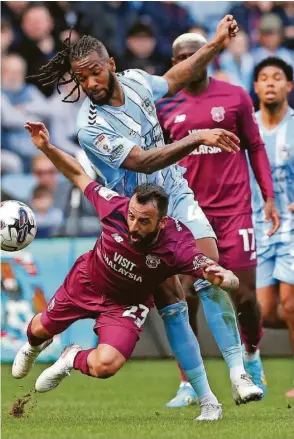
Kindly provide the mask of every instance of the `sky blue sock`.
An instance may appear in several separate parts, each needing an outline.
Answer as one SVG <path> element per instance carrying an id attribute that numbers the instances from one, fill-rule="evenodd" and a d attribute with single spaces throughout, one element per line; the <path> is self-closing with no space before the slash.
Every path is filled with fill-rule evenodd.
<path id="1" fill-rule="evenodd" d="M 200 401 L 209 398 L 213 404 L 217 402 L 217 401 L 209 386 L 205 370 L 200 351 L 200 346 L 190 326 L 188 316 L 188 308 L 186 302 L 178 302 L 178 303 L 170 305 L 158 311 L 164 322 L 166 332 L 172 351 L 183 370 L 196 393 Z"/>
<path id="2" fill-rule="evenodd" d="M 234 309 L 230 298 L 227 292 L 216 286 L 209 285 L 198 291 L 200 297 L 207 322 L 220 350 L 230 370 L 231 368 L 243 366 L 243 359 L 241 342 Z"/>

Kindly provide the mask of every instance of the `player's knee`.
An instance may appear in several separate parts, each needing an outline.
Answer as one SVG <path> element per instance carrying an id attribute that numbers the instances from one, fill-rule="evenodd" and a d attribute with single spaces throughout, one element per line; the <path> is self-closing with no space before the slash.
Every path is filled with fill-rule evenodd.
<path id="1" fill-rule="evenodd" d="M 119 369 L 116 364 L 112 359 L 108 359 L 104 358 L 106 359 L 100 359 L 92 364 L 90 367 L 91 375 L 98 378 L 102 379 L 106 379 L 111 377 L 114 376 Z"/>
<path id="2" fill-rule="evenodd" d="M 290 296 L 287 297 L 285 297 L 281 302 L 284 314 L 286 315 L 284 316 L 292 316 L 294 320 L 294 297 Z"/>

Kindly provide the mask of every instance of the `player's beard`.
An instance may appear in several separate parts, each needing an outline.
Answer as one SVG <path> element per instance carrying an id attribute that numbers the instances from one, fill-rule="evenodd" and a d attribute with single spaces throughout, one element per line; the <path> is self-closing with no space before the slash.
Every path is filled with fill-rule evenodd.
<path id="1" fill-rule="evenodd" d="M 151 232 L 147 235 L 143 237 L 140 234 L 136 233 L 129 234 L 130 236 L 129 241 L 130 245 L 134 247 L 136 250 L 141 251 L 145 250 L 153 244 L 158 236 L 159 231 L 156 227 L 155 231 Z M 136 242 L 131 241 L 131 235 L 132 236 L 140 239 Z"/>
<path id="2" fill-rule="evenodd" d="M 276 102 L 271 102 L 269 103 L 265 102 L 264 104 L 265 108 L 267 108 L 268 109 L 270 113 L 274 113 L 276 111 L 282 106 L 283 102 L 279 102 L 275 101 Z"/>
<path id="3" fill-rule="evenodd" d="M 109 76 L 106 96 L 100 99 L 96 99 L 93 97 L 88 93 L 86 93 L 93 103 L 100 106 L 109 104 L 109 102 L 113 95 L 115 87 L 115 82 L 114 75 L 110 70 L 109 72 Z"/>

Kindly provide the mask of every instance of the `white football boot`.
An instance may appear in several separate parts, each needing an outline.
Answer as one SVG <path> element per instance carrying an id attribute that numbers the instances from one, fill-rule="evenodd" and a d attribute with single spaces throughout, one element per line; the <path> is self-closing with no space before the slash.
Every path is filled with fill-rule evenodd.
<path id="1" fill-rule="evenodd" d="M 260 401 L 263 397 L 263 390 L 254 384 L 251 379 L 250 375 L 246 374 L 241 374 L 240 378 L 232 380 L 232 391 L 233 397 L 237 405 L 244 404 L 248 403 L 252 401 Z"/>
<path id="2" fill-rule="evenodd" d="M 57 361 L 50 367 L 44 370 L 41 374 L 36 381 L 35 386 L 35 391 L 43 393 L 52 390 L 57 387 L 60 383 L 65 377 L 70 375 L 70 371 L 73 369 L 74 359 L 77 354 L 81 349 L 81 347 L 77 345 L 70 345 L 64 349 L 61 355 Z"/>
<path id="3" fill-rule="evenodd" d="M 50 339 L 38 346 L 31 346 L 28 341 L 23 345 L 17 353 L 14 360 L 12 367 L 12 374 L 14 378 L 19 379 L 24 377 L 28 374 L 34 363 L 39 354 L 51 344 L 53 340 L 53 338 Z"/>
<path id="4" fill-rule="evenodd" d="M 201 414 L 196 418 L 195 417 L 194 421 L 216 421 L 221 419 L 222 417 L 222 406 L 223 405 L 219 404 L 205 403 L 207 404 L 200 405 L 201 410 Z"/>

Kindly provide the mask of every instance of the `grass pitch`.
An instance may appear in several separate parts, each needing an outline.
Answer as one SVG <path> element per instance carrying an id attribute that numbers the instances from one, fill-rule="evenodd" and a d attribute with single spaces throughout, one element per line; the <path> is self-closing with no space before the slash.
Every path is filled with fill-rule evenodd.
<path id="1" fill-rule="evenodd" d="M 178 383 L 177 369 L 174 361 L 131 361 L 114 377 L 104 381 L 86 377 L 75 371 L 57 389 L 47 393 L 34 395 L 31 402 L 26 405 L 26 412 L 23 418 L 13 418 L 9 413 L 14 402 L 32 389 L 34 381 L 46 365 L 36 365 L 30 375 L 21 381 L 13 379 L 10 372 L 11 365 L 2 365 L 2 439 L 9 439 L 137 439 L 221 439 L 225 438 L 238 439 L 289 439 L 294 437 L 294 401 L 286 401 L 284 394 L 291 386 L 293 368 L 292 361 L 287 359 L 264 360 L 265 370 L 270 388 L 264 401 L 236 407 L 232 400 L 227 370 L 224 362 L 220 360 L 206 360 L 205 362 L 212 388 L 223 404 L 223 420 L 210 424 L 191 422 L 199 413 L 199 406 L 182 409 L 166 409 L 165 404 L 175 393 Z"/>

